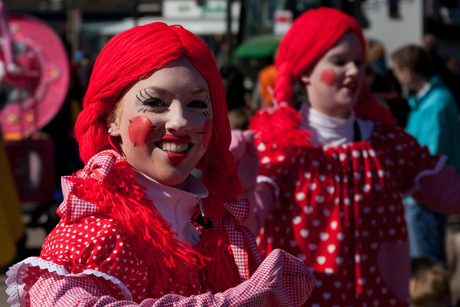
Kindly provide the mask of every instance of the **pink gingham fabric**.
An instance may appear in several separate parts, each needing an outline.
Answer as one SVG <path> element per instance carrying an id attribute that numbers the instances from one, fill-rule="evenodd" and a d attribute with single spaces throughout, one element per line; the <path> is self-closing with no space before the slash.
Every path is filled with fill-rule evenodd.
<path id="1" fill-rule="evenodd" d="M 231 213 L 224 221 L 215 221 L 215 227 L 224 227 L 229 237 L 231 248 L 239 271 L 242 284 L 223 293 L 213 294 L 209 291 L 206 277 L 206 268 L 190 270 L 190 277 L 185 281 L 172 274 L 163 278 L 163 285 L 152 283 L 154 274 L 139 254 L 134 253 L 125 237 L 121 225 L 115 220 L 98 215 L 99 207 L 76 197 L 72 192 L 72 182 L 69 177 L 63 177 L 63 187 L 65 199 L 57 211 L 62 219 L 46 240 L 40 257 L 31 257 L 11 267 L 7 274 L 8 293 L 11 298 L 7 301 L 13 306 L 197 306 L 265 306 L 268 301 L 270 306 L 297 306 L 306 300 L 313 289 L 314 278 L 302 261 L 280 250 L 275 251 L 258 267 L 260 260 L 254 241 L 248 230 L 239 225 L 238 221 L 246 218 L 249 212 L 248 201 L 224 204 Z M 78 172 L 76 176 L 80 178 L 92 178 L 101 182 L 115 163 L 124 159 L 117 153 L 111 150 L 102 152 L 92 158 L 84 169 Z M 249 254 L 256 260 L 256 264 L 249 262 Z M 250 273 L 255 272 L 250 278 Z"/>
<path id="2" fill-rule="evenodd" d="M 28 291 L 29 299 L 22 298 L 14 302 L 13 306 L 20 306 L 41 307 L 48 306 L 65 307 L 72 306 L 87 307 L 91 306 L 124 307 L 132 306 L 153 307 L 197 307 L 240 306 L 244 307 L 275 306 L 289 307 L 301 305 L 310 296 L 315 280 L 309 269 L 297 258 L 292 256 L 281 250 L 275 250 L 264 261 L 250 279 L 233 288 L 221 293 L 213 294 L 209 292 L 187 297 L 177 294 L 167 294 L 157 299 L 147 298 L 138 304 L 132 301 L 118 299 L 112 295 L 110 291 L 101 280 L 90 275 L 76 276 L 69 274 L 63 275 L 44 269 L 40 270 L 35 282 Z M 25 263 L 19 263 L 9 271 L 10 279 L 15 270 L 19 271 Z"/>

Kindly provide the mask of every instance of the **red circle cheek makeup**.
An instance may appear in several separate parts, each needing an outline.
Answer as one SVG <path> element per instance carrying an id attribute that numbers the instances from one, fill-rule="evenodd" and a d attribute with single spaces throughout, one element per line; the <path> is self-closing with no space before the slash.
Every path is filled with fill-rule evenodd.
<path id="1" fill-rule="evenodd" d="M 152 121 L 148 117 L 144 115 L 140 115 L 133 118 L 130 122 L 128 129 L 129 138 L 134 145 L 134 147 L 138 146 L 143 147 L 153 134 L 155 130 L 155 126 L 153 126 Z"/>
<path id="2" fill-rule="evenodd" d="M 330 87 L 336 82 L 336 74 L 333 70 L 329 69 L 325 69 L 321 74 L 320 78 L 322 82 L 326 85 Z"/>

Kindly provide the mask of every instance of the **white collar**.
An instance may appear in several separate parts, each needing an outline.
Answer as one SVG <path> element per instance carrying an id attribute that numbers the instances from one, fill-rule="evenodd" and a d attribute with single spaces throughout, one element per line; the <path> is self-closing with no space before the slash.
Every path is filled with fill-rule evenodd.
<path id="1" fill-rule="evenodd" d="M 422 97 L 430 90 L 431 86 L 431 82 L 429 82 L 413 97 L 416 99 L 420 99 Z"/>
<path id="2" fill-rule="evenodd" d="M 324 145 L 327 146 L 337 146 L 346 143 L 350 143 L 354 141 L 354 130 L 355 116 L 352 110 L 349 117 L 345 119 L 331 117 L 319 112 L 309 106 L 304 102 L 299 112 L 301 113 L 302 119 L 301 126 L 304 130 L 312 132 L 312 141 L 314 146 Z"/>
<path id="3" fill-rule="evenodd" d="M 135 170 L 135 178 L 138 183 L 147 188 L 146 193 L 148 197 L 152 200 L 156 208 L 166 221 L 171 224 L 171 229 L 177 233 L 176 238 L 181 241 L 187 242 L 193 246 L 198 242 L 200 236 L 198 232 L 190 222 L 194 210 L 199 200 L 208 196 L 208 191 L 201 181 L 192 175 L 189 175 L 186 180 L 186 184 L 188 191 L 181 190 L 171 186 L 164 185 L 158 182 L 142 173 Z"/>

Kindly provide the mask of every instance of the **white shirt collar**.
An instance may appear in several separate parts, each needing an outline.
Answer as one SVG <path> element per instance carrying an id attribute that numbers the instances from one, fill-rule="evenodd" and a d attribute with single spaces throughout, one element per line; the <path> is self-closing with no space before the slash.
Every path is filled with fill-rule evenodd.
<path id="1" fill-rule="evenodd" d="M 147 188 L 146 193 L 148 197 L 152 200 L 156 208 L 166 221 L 171 224 L 171 229 L 177 233 L 176 239 L 189 243 L 193 246 L 199 241 L 199 233 L 190 222 L 194 210 L 199 200 L 208 196 L 208 191 L 201 181 L 192 175 L 189 175 L 186 180 L 188 192 L 170 186 L 164 185 L 158 182 L 142 173 L 135 170 L 135 178 L 138 183 Z"/>

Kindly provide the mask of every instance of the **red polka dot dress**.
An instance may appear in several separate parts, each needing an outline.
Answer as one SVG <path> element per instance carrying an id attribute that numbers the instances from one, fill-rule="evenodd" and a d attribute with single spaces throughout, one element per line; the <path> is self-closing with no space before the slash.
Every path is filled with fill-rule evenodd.
<path id="1" fill-rule="evenodd" d="M 239 226 L 235 218 L 245 218 L 249 213 L 248 201 L 224 204 L 233 218 L 215 221 L 213 227 L 224 227 L 229 237 L 229 254 L 232 255 L 241 279 L 239 286 L 217 294 L 208 281 L 207 266 L 192 266 L 193 260 L 201 256 L 190 248 L 186 248 L 171 237 L 150 238 L 158 249 L 172 246 L 170 251 L 174 252 L 181 248 L 187 252 L 182 262 L 186 269 L 179 272 L 177 261 L 173 268 L 162 271 L 170 259 L 160 258 L 155 253 L 156 249 L 149 249 L 147 254 L 135 248 L 135 240 L 143 240 L 142 231 L 130 232 L 123 223 L 114 218 L 110 218 L 101 205 L 96 205 L 88 200 L 96 202 L 98 198 L 109 197 L 107 193 L 85 197 L 81 194 L 81 187 L 75 183 L 87 183 L 88 178 L 82 181 L 71 176 L 63 178 L 64 201 L 57 210 L 62 219 L 46 239 L 40 257 L 30 257 L 10 268 L 7 281 L 9 298 L 8 302 L 13 306 L 112 306 L 163 306 L 263 306 L 267 296 L 277 293 L 275 297 L 288 300 L 282 306 L 288 306 L 290 301 L 305 301 L 314 287 L 314 278 L 303 263 L 281 251 L 276 251 L 261 264 L 256 245 L 248 230 Z M 88 176 L 95 180 L 82 188 L 88 194 L 90 187 L 104 184 L 104 178 L 119 176 L 111 170 L 117 170 L 124 165 L 131 169 L 120 155 L 112 151 L 106 151 L 95 156 L 77 176 L 81 178 Z M 136 190 L 136 183 L 125 176 L 124 181 L 114 180 L 130 190 Z M 135 206 L 136 198 L 127 192 L 115 196 L 130 201 L 129 206 Z M 289 292 L 285 288 L 285 283 L 293 285 Z M 208 231 L 196 226 L 200 232 Z M 129 213 L 138 214 L 140 210 Z M 115 210 L 114 204 L 109 210 Z M 163 227 L 160 223 L 154 227 Z M 275 290 L 271 292 L 272 283 Z M 152 219 L 152 223 L 159 222 Z"/>
<path id="2" fill-rule="evenodd" d="M 438 171 L 444 165 L 441 156 L 431 156 L 427 148 L 420 145 L 400 128 L 376 122 L 371 136 L 366 140 L 333 147 L 311 146 L 290 147 L 281 151 L 275 140 L 272 144 L 258 143 L 260 162 L 259 178 L 279 188 L 279 199 L 266 221 L 257 240 L 261 256 L 266 257 L 274 248 L 281 248 L 298 257 L 314 270 L 314 274 L 317 279 L 315 290 L 305 306 L 323 307 L 328 306 L 408 306 L 408 286 L 410 263 L 404 209 L 401 203 L 401 194 L 416 188 L 420 178 Z"/>

